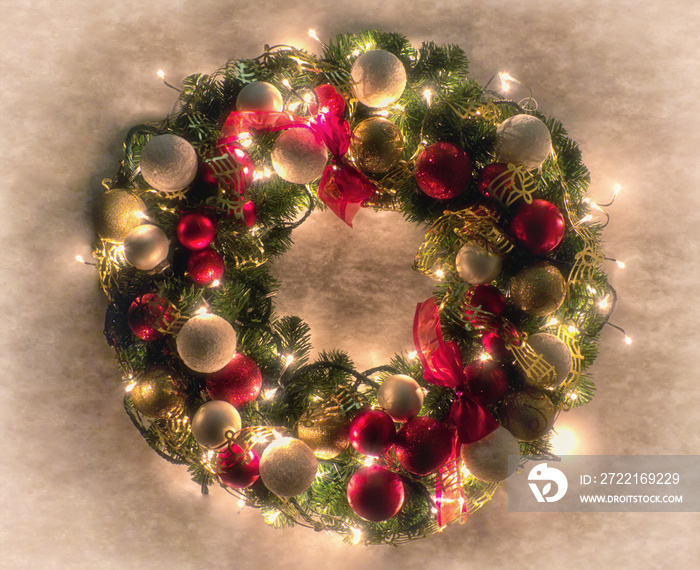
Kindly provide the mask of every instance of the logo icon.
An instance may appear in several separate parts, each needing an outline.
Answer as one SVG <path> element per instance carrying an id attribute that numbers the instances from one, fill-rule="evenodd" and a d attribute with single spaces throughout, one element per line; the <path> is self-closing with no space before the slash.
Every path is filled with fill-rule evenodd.
<path id="1" fill-rule="evenodd" d="M 553 467 L 548 467 L 547 463 L 542 463 L 532 468 L 529 473 L 528 477 L 529 485 L 534 495 L 538 502 L 554 502 L 558 501 L 565 495 L 568 488 L 568 482 L 564 473 L 558 469 Z M 556 492 L 552 495 L 552 483 L 556 484 Z M 539 484 L 543 484 L 541 491 Z"/>

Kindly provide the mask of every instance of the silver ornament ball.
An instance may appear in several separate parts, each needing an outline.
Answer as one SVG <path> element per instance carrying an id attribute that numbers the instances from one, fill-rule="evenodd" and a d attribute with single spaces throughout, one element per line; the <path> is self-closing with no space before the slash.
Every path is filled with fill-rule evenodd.
<path id="1" fill-rule="evenodd" d="M 203 404 L 194 415 L 191 426 L 192 435 L 200 446 L 210 449 L 216 449 L 226 444 L 231 436 L 239 431 L 242 425 L 240 415 L 234 406 L 227 402 L 219 400 L 214 400 Z"/>
<path id="2" fill-rule="evenodd" d="M 125 238 L 123 243 L 125 256 L 128 262 L 140 270 L 149 270 L 153 269 L 166 259 L 169 251 L 169 241 L 165 233 L 159 227 L 149 224 L 144 224 L 133 229 Z"/>
<path id="3" fill-rule="evenodd" d="M 397 422 L 404 422 L 416 416 L 422 407 L 424 395 L 418 383 L 412 378 L 406 375 L 397 374 L 389 377 L 384 380 L 377 393 L 378 404 Z"/>
<path id="4" fill-rule="evenodd" d="M 311 448 L 301 440 L 289 437 L 276 439 L 266 448 L 261 457 L 259 466 L 260 476 L 266 487 L 272 492 L 281 497 L 293 497 L 306 491 L 313 483 L 317 472 L 318 462 Z"/>
<path id="5" fill-rule="evenodd" d="M 315 135 L 307 128 L 291 128 L 281 133 L 273 146 L 271 157 L 274 170 L 285 181 L 297 184 L 307 184 L 319 177 L 324 171 L 328 157 L 328 152 L 325 145 L 317 141 Z"/>
<path id="6" fill-rule="evenodd" d="M 473 285 L 479 285 L 487 283 L 493 280 L 500 274 L 502 265 L 502 258 L 499 252 L 492 246 L 486 243 L 482 243 L 475 241 L 470 241 L 461 247 L 456 257 L 455 264 L 459 275 L 467 282 Z"/>
<path id="7" fill-rule="evenodd" d="M 546 333 L 537 333 L 528 337 L 527 342 L 534 350 L 543 356 L 545 360 L 555 368 L 556 378 L 552 383 L 544 384 L 526 378 L 526 383 L 541 388 L 553 389 L 559 387 L 566 379 L 572 370 L 573 364 L 573 360 L 571 352 L 566 343 L 554 335 Z"/>
<path id="8" fill-rule="evenodd" d="M 183 138 L 172 134 L 163 134 L 151 138 L 142 149 L 140 159 L 140 167 L 142 176 L 149 185 L 158 190 L 167 193 L 174 193 L 184 189 L 194 180 L 198 167 L 197 155 L 191 144 Z"/>
<path id="9" fill-rule="evenodd" d="M 237 97 L 236 102 L 236 111 L 259 111 L 282 112 L 284 103 L 282 96 L 279 90 L 269 82 L 259 81 L 248 84 L 242 88 Z"/>
<path id="10" fill-rule="evenodd" d="M 351 76 L 354 83 L 353 91 L 357 100 L 369 107 L 378 108 L 385 107 L 392 104 L 400 98 L 406 86 L 406 73 L 402 62 L 393 54 L 384 50 L 373 50 L 360 55 L 353 64 L 351 71 Z"/>
<path id="11" fill-rule="evenodd" d="M 514 472 L 517 466 L 518 461 L 511 461 L 509 466 L 509 456 L 520 456 L 520 448 L 517 440 L 506 428 L 499 426 L 496 430 L 474 443 L 462 445 L 460 452 L 462 461 L 471 474 L 478 479 L 485 482 L 496 482 L 504 480 Z"/>
<path id="12" fill-rule="evenodd" d="M 551 136 L 547 127 L 540 119 L 531 115 L 523 114 L 518 114 L 507 119 L 497 128 L 495 150 L 499 162 L 511 163 L 521 165 L 527 169 L 534 169 L 539 167 L 551 152 Z"/>
<path id="13" fill-rule="evenodd" d="M 178 334 L 176 342 L 178 354 L 188 368 L 197 372 L 206 373 L 212 373 L 222 369 L 230 362 L 236 352 L 237 339 L 235 331 L 229 322 L 216 315 L 204 313 L 190 318 L 184 325 Z"/>

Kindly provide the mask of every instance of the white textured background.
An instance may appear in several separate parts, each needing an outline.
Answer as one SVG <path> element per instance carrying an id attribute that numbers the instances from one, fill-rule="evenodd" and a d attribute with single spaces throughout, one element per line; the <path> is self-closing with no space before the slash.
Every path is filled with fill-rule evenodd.
<path id="1" fill-rule="evenodd" d="M 592 404 L 560 419 L 580 433 L 579 454 L 700 454 L 698 372 L 699 185 L 700 5 L 696 0 L 617 0 L 385 1 L 377 8 L 364 1 L 265 2 L 158 0 L 103 3 L 84 0 L 0 0 L 0 157 L 2 324 L 0 419 L 2 424 L 0 568 L 387 568 L 419 569 L 496 568 L 690 568 L 698 556 L 698 514 L 508 514 L 504 491 L 463 526 L 452 526 L 441 535 L 401 547 L 352 547 L 305 529 L 277 531 L 265 526 L 256 510 L 242 511 L 221 491 L 202 498 L 183 468 L 168 465 L 148 448 L 121 409 L 123 384 L 101 333 L 105 304 L 91 270 L 72 261 L 75 254 L 88 255 L 92 236 L 87 206 L 101 179 L 115 174 L 125 131 L 138 121 L 162 118 L 172 107 L 174 93 L 157 81 L 155 70 L 163 67 L 174 84 L 191 72 L 211 72 L 231 57 L 258 56 L 264 43 L 287 43 L 314 48 L 305 31 L 314 26 L 321 37 L 373 27 L 404 32 L 416 45 L 426 39 L 462 45 L 471 59 L 473 76 L 484 83 L 495 71 L 505 70 L 532 87 L 543 112 L 561 119 L 580 146 L 593 177 L 592 196 L 604 203 L 615 182 L 624 186 L 605 235 L 608 254 L 626 260 L 628 269 L 608 268 L 621 297 L 614 319 L 636 340 L 629 348 L 611 328 L 603 336 L 596 371 L 598 395 Z M 284 280 L 279 309 L 299 312 L 312 326 L 317 347 L 346 347 L 361 365 L 383 361 L 396 350 L 409 349 L 413 303 L 425 297 L 430 287 L 407 270 L 421 234 L 392 217 L 362 214 L 351 233 L 330 216 L 320 216 L 299 230 L 298 245 L 277 269 Z"/>

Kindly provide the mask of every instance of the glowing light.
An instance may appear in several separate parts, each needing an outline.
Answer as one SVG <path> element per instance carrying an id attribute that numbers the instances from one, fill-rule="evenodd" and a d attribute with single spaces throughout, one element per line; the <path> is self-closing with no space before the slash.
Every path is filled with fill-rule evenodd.
<path id="1" fill-rule="evenodd" d="M 253 143 L 253 139 L 251 133 L 247 132 L 243 132 L 238 135 L 238 140 L 242 146 L 246 148 L 250 147 Z"/>
<path id="2" fill-rule="evenodd" d="M 409 352 L 408 355 L 407 355 L 410 360 L 414 360 L 416 359 L 418 355 L 417 351 L 414 350 L 414 351 Z"/>
<path id="3" fill-rule="evenodd" d="M 292 364 L 294 360 L 294 356 L 290 354 L 286 356 L 284 362 L 285 362 L 285 366 L 288 366 Z"/>
<path id="4" fill-rule="evenodd" d="M 595 295 L 596 293 L 597 292 L 595 288 L 590 285 L 587 284 L 586 287 L 589 292 Z"/>
<path id="5" fill-rule="evenodd" d="M 281 511 L 276 511 L 272 513 L 264 513 L 263 516 L 268 524 L 273 524 L 277 519 L 281 513 L 279 512 Z"/>
<path id="6" fill-rule="evenodd" d="M 624 341 L 627 345 L 633 344 L 632 343 L 632 338 L 626 335 L 625 334 Z"/>
<path id="7" fill-rule="evenodd" d="M 439 269 L 435 271 L 435 275 L 438 279 L 442 279 L 445 275 L 444 271 L 441 269 Z"/>
<path id="8" fill-rule="evenodd" d="M 365 50 L 369 50 L 373 47 L 371 42 L 369 42 L 364 45 Z"/>
<path id="9" fill-rule="evenodd" d="M 479 359 L 482 361 L 486 361 L 491 359 L 491 357 L 488 353 L 484 352 L 480 354 Z"/>
<path id="10" fill-rule="evenodd" d="M 619 268 L 624 269 L 626 266 L 624 262 L 620 260 L 616 260 L 616 263 Z"/>
<path id="11" fill-rule="evenodd" d="M 356 57 L 360 55 L 360 53 L 361 53 L 359 49 L 355 49 L 354 51 L 353 49 L 352 55 Z"/>
<path id="12" fill-rule="evenodd" d="M 567 455 L 572 453 L 577 448 L 578 440 L 575 432 L 571 428 L 564 427 L 556 429 L 552 436 L 552 450 L 555 455 Z"/>
<path id="13" fill-rule="evenodd" d="M 265 178 L 269 178 L 272 174 L 268 167 L 264 167 L 263 173 Z"/>
<path id="14" fill-rule="evenodd" d="M 133 390 L 136 384 L 136 382 L 132 380 L 126 387 L 125 389 L 127 393 Z"/>
<path id="15" fill-rule="evenodd" d="M 423 93 L 424 98 L 426 99 L 427 105 L 429 107 L 430 107 L 432 99 L 432 94 L 431 90 L 426 88 Z"/>
<path id="16" fill-rule="evenodd" d="M 255 170 L 253 174 L 253 179 L 254 181 L 261 180 L 264 176 L 263 172 Z"/>
<path id="17" fill-rule="evenodd" d="M 390 113 L 389 112 L 385 110 L 381 110 L 376 113 L 376 115 L 384 117 L 388 117 Z"/>
<path id="18" fill-rule="evenodd" d="M 288 105 L 288 110 L 292 112 L 295 112 L 301 104 L 301 102 L 297 101 L 293 102 Z"/>
<path id="19" fill-rule="evenodd" d="M 577 400 L 578 399 L 578 395 L 576 393 L 573 393 L 569 394 L 569 399 L 573 401 Z"/>
<path id="20" fill-rule="evenodd" d="M 244 500 L 240 499 L 238 501 L 238 505 L 241 509 L 245 507 L 246 506 L 246 502 Z"/>
<path id="21" fill-rule="evenodd" d="M 87 263 L 84 258 L 80 255 L 76 255 L 75 258 L 76 261 L 79 262 L 83 264 L 87 264 Z"/>
<path id="22" fill-rule="evenodd" d="M 203 307 L 198 308 L 195 312 L 196 315 L 200 315 L 207 314 L 208 310 L 206 306 L 201 306 Z"/>
<path id="23" fill-rule="evenodd" d="M 508 92 L 510 89 L 510 83 L 515 83 L 519 84 L 520 82 L 511 76 L 506 72 L 499 72 L 498 75 L 501 82 L 501 87 L 504 92 Z"/>
<path id="24" fill-rule="evenodd" d="M 621 185 L 619 184 L 615 184 L 613 187 L 613 195 L 612 199 L 614 200 L 620 192 L 622 189 Z"/>
<path id="25" fill-rule="evenodd" d="M 320 43 L 322 43 L 321 42 L 315 30 L 313 29 L 309 29 L 308 32 L 309 37 L 310 37 Z"/>
<path id="26" fill-rule="evenodd" d="M 552 318 L 545 324 L 545 328 L 546 327 L 554 326 L 559 324 L 559 320 L 556 318 Z"/>
<path id="27" fill-rule="evenodd" d="M 288 89 L 291 90 L 292 88 L 291 84 L 288 79 L 286 79 L 286 78 L 282 80 L 282 84 Z"/>
<path id="28" fill-rule="evenodd" d="M 219 279 L 215 279 L 211 284 L 210 287 L 218 287 L 221 283 Z"/>
<path id="29" fill-rule="evenodd" d="M 583 224 L 593 219 L 593 216 L 590 214 L 588 214 L 579 220 L 578 224 Z"/>
<path id="30" fill-rule="evenodd" d="M 573 325 L 569 325 L 568 328 L 568 332 L 572 334 L 574 334 L 578 332 L 578 329 Z"/>
<path id="31" fill-rule="evenodd" d="M 352 536 L 352 544 L 357 544 L 361 541 L 362 535 L 362 533 L 360 529 L 356 528 L 352 528 L 351 530 Z"/>
<path id="32" fill-rule="evenodd" d="M 267 400 L 272 399 L 275 395 L 277 392 L 278 388 L 272 388 L 274 389 L 269 389 L 264 391 L 263 394 L 263 398 Z"/>
<path id="33" fill-rule="evenodd" d="M 598 302 L 598 307 L 601 309 L 607 309 L 609 306 L 609 298 L 607 295 L 605 298 L 601 299 L 602 300 Z"/>
<path id="34" fill-rule="evenodd" d="M 149 220 L 148 216 L 143 212 L 139 211 L 135 211 L 134 214 L 134 216 L 140 219 L 145 220 Z"/>
<path id="35" fill-rule="evenodd" d="M 157 72 L 157 76 L 162 79 L 164 79 L 165 78 L 165 74 L 164 70 L 160 69 Z"/>
<path id="36" fill-rule="evenodd" d="M 241 150 L 236 148 L 235 150 L 234 148 L 234 153 L 237 158 L 242 159 L 246 158 L 246 153 Z"/>
<path id="37" fill-rule="evenodd" d="M 309 104 L 313 103 L 314 99 L 312 95 L 310 93 L 306 93 L 303 97 L 304 102 L 308 104 Z"/>

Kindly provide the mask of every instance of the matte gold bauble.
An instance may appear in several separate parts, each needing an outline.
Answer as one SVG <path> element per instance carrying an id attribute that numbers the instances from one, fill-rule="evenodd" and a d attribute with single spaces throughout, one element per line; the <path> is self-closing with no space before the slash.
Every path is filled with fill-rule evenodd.
<path id="1" fill-rule="evenodd" d="M 499 414 L 500 423 L 520 441 L 534 441 L 546 434 L 553 427 L 556 408 L 544 391 L 530 389 L 509 394 L 503 401 Z"/>
<path id="2" fill-rule="evenodd" d="M 285 437 L 276 440 L 269 445 L 262 454 L 259 467 L 261 479 L 266 487 L 272 492 L 282 497 L 293 497 L 304 492 L 311 486 L 315 479 L 318 466 L 317 460 L 311 448 L 301 440 L 289 437 Z"/>
<path id="3" fill-rule="evenodd" d="M 403 139 L 399 129 L 395 124 L 386 119 L 378 117 L 372 117 L 363 121 L 355 127 L 350 145 L 350 153 L 360 170 L 371 173 L 383 173 L 388 171 L 400 160 L 404 147 Z"/>
<path id="4" fill-rule="evenodd" d="M 146 207 L 142 200 L 128 191 L 120 189 L 113 189 L 100 196 L 95 204 L 94 217 L 96 232 L 103 238 L 115 241 L 121 241 L 135 228 L 140 225 L 146 213 Z"/>
<path id="5" fill-rule="evenodd" d="M 349 446 L 349 423 L 343 415 L 333 412 L 327 412 L 323 410 L 309 410 L 303 414 L 298 423 L 297 428 L 298 438 L 304 442 L 310 447 L 317 458 L 326 460 L 334 458 L 344 451 Z"/>
<path id="6" fill-rule="evenodd" d="M 377 400 L 379 405 L 397 422 L 404 422 L 416 416 L 419 412 L 423 404 L 424 396 L 419 384 L 412 378 L 406 375 L 396 374 L 385 379 L 377 392 Z"/>
<path id="7" fill-rule="evenodd" d="M 176 372 L 163 366 L 154 366 L 143 372 L 128 393 L 129 398 L 136 409 L 140 414 L 152 418 L 165 418 L 178 415 L 184 408 L 185 398 L 179 388 L 180 379 Z"/>
<path id="8" fill-rule="evenodd" d="M 523 269 L 514 276 L 510 286 L 510 295 L 513 302 L 516 306 L 529 315 L 539 317 L 549 315 L 561 306 L 566 296 L 566 286 L 563 276 L 557 268 L 546 262 L 541 262 Z"/>

